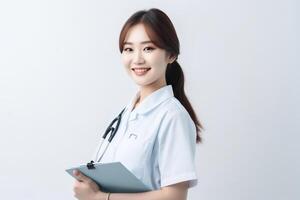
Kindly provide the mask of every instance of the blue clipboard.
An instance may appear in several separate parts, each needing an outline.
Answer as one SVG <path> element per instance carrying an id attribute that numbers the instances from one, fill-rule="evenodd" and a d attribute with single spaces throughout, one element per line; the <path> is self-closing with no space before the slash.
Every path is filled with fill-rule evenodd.
<path id="1" fill-rule="evenodd" d="M 121 193 L 133 193 L 150 191 L 151 189 L 144 184 L 123 165 L 119 162 L 114 162 L 110 163 L 94 163 L 92 168 L 86 165 L 82 165 L 78 167 L 71 168 L 66 170 L 71 176 L 75 178 L 73 174 L 73 170 L 77 169 L 78 170 L 96 182 L 100 187 L 102 192 Z"/>

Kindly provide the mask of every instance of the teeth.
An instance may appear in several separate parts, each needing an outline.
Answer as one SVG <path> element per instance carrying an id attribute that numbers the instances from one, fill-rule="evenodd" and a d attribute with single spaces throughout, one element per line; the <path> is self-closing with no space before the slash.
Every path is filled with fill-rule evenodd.
<path id="1" fill-rule="evenodd" d="M 134 68 L 133 70 L 137 72 L 145 72 L 149 70 L 151 68 Z"/>
<path id="2" fill-rule="evenodd" d="M 135 71 L 140 72 L 144 72 L 148 70 L 146 69 L 135 69 Z"/>

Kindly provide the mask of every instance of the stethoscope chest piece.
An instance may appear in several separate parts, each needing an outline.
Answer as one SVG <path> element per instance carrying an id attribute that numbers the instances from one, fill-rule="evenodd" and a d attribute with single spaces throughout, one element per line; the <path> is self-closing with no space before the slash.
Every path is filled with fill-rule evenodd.
<path id="1" fill-rule="evenodd" d="M 94 162 L 93 160 L 88 163 L 87 164 L 87 168 L 90 169 L 95 169 Z"/>

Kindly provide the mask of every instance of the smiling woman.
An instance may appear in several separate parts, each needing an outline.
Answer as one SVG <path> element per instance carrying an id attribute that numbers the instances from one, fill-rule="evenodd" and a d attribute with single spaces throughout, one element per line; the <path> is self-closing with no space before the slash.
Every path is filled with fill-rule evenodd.
<path id="1" fill-rule="evenodd" d="M 119 41 L 119 48 L 122 55 L 122 61 L 126 71 L 130 77 L 140 89 L 130 101 L 121 114 L 122 118 L 115 138 L 100 158 L 102 163 L 115 162 L 120 162 L 153 191 L 138 193 L 105 193 L 90 179 L 77 171 L 74 172 L 79 181 L 76 180 L 74 187 L 75 196 L 79 199 L 100 199 L 123 200 L 127 199 L 136 200 L 186 200 L 188 188 L 195 186 L 197 182 L 195 163 L 196 142 L 201 142 L 200 132 L 202 127 L 193 109 L 184 92 L 184 77 L 182 69 L 176 60 L 179 54 L 179 41 L 172 23 L 166 14 L 158 9 L 151 9 L 147 11 L 142 10 L 135 13 L 127 20 L 121 31 Z"/>
<path id="2" fill-rule="evenodd" d="M 130 28 L 124 39 L 124 43 L 122 53 L 122 57 L 123 63 L 132 79 L 136 82 L 135 83 L 145 88 L 156 88 L 166 84 L 165 75 L 167 65 L 171 63 L 175 60 L 175 56 L 171 57 L 167 51 L 156 46 L 149 38 L 144 25 L 140 23 Z"/>

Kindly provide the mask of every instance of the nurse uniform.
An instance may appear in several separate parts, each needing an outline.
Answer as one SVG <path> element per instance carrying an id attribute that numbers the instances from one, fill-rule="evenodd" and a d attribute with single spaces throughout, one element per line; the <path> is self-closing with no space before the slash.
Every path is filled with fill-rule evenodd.
<path id="1" fill-rule="evenodd" d="M 160 189 L 162 187 L 185 181 L 189 181 L 189 187 L 194 187 L 197 183 L 197 176 L 195 166 L 196 134 L 196 128 L 194 123 L 186 110 L 178 100 L 174 96 L 171 84 L 167 85 L 155 91 L 148 96 L 132 111 L 134 104 L 139 97 L 139 92 L 134 96 L 124 110 L 119 128 L 114 138 L 100 161 L 101 163 L 116 162 L 120 162 L 147 186 L 154 190 Z"/>

